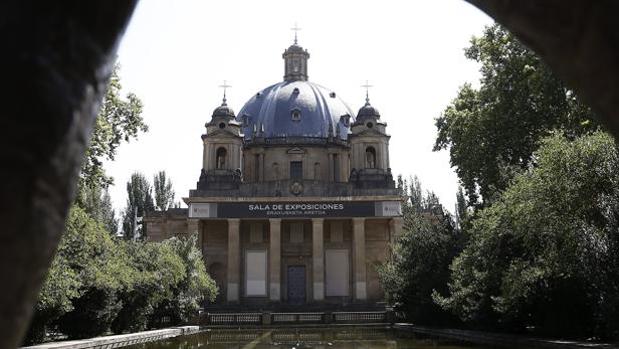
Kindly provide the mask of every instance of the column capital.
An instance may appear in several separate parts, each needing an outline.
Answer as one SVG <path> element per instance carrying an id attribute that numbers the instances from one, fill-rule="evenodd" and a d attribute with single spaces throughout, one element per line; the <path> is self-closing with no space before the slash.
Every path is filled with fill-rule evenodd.
<path id="1" fill-rule="evenodd" d="M 403 223 L 403 217 L 392 217 L 389 223 L 392 225 L 402 225 Z"/>
<path id="2" fill-rule="evenodd" d="M 269 218 L 269 222 L 272 224 L 276 224 L 281 223 L 282 219 L 280 218 Z"/>
<path id="3" fill-rule="evenodd" d="M 325 218 L 311 218 L 312 223 L 315 224 L 320 223 L 320 224 L 324 223 Z"/>
<path id="4" fill-rule="evenodd" d="M 239 225 L 240 223 L 240 219 L 238 218 L 228 218 L 227 221 L 229 225 Z"/>
<path id="5" fill-rule="evenodd" d="M 365 223 L 366 218 L 362 217 L 354 217 L 356 218 L 352 218 L 353 223 L 356 224 L 360 224 Z"/>

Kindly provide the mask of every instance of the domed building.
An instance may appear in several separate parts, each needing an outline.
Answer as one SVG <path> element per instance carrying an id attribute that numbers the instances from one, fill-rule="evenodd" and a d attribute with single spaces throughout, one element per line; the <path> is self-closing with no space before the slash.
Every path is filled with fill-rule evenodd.
<path id="1" fill-rule="evenodd" d="M 296 42 L 284 51 L 284 80 L 256 92 L 236 114 L 224 97 L 222 104 L 214 109 L 203 136 L 202 170 L 195 188 L 185 199 L 189 209 L 173 209 L 161 214 L 145 218 L 148 240 L 162 240 L 172 236 L 196 233 L 210 274 L 218 284 L 220 292 L 217 302 L 222 308 L 240 305 L 259 308 L 308 305 L 340 308 L 347 304 L 373 305 L 382 301 L 384 297 L 375 267 L 387 258 L 389 244 L 401 230 L 401 209 L 389 163 L 389 135 L 377 109 L 371 105 L 368 98 L 356 114 L 334 91 L 308 80 L 308 62 L 310 55 Z"/>

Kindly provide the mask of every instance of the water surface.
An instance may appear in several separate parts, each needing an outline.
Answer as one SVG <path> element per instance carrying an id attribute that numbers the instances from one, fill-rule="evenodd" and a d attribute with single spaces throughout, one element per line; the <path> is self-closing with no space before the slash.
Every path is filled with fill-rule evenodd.
<path id="1" fill-rule="evenodd" d="M 292 328 L 268 329 L 213 329 L 198 334 L 173 338 L 156 342 L 147 343 L 130 346 L 125 349 L 226 349 L 230 348 L 241 349 L 307 349 L 311 348 L 326 349 L 423 349 L 427 348 L 440 349 L 459 349 L 466 348 L 470 349 L 483 348 L 479 346 L 473 346 L 446 340 L 438 340 L 434 338 L 420 338 L 411 334 L 385 328 L 349 327 L 311 328 L 296 329 Z"/>

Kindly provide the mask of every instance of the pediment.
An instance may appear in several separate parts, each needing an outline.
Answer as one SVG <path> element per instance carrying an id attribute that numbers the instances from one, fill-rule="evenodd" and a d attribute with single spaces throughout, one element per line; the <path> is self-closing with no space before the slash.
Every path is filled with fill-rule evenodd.
<path id="1" fill-rule="evenodd" d="M 304 154 L 307 152 L 303 149 L 298 147 L 295 147 L 287 150 L 287 154 Z"/>

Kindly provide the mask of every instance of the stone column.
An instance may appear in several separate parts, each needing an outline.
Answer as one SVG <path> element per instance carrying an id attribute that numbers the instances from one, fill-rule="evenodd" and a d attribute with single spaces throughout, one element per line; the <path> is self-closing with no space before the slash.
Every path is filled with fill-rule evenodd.
<path id="1" fill-rule="evenodd" d="M 400 235 L 401 235 L 403 223 L 403 218 L 401 217 L 394 217 L 389 221 L 390 231 L 390 242 L 395 242 Z"/>
<path id="2" fill-rule="evenodd" d="M 353 218 L 353 241 L 354 285 L 354 299 L 363 301 L 367 299 L 366 282 L 365 246 L 365 218 Z"/>
<path id="3" fill-rule="evenodd" d="M 239 302 L 240 277 L 240 235 L 239 233 L 240 219 L 228 219 L 228 237 L 227 282 L 227 302 Z"/>
<path id="4" fill-rule="evenodd" d="M 313 262 L 312 266 L 313 286 L 313 297 L 314 301 L 320 301 L 324 300 L 324 245 L 323 241 L 324 231 L 324 219 L 320 218 L 313 218 L 312 221 L 312 258 Z"/>
<path id="5" fill-rule="evenodd" d="M 281 275 L 281 219 L 269 219 L 270 227 L 270 235 L 269 242 L 270 240 L 269 255 L 269 295 L 271 301 L 279 302 L 281 299 L 280 293 L 281 289 L 280 279 Z"/>

